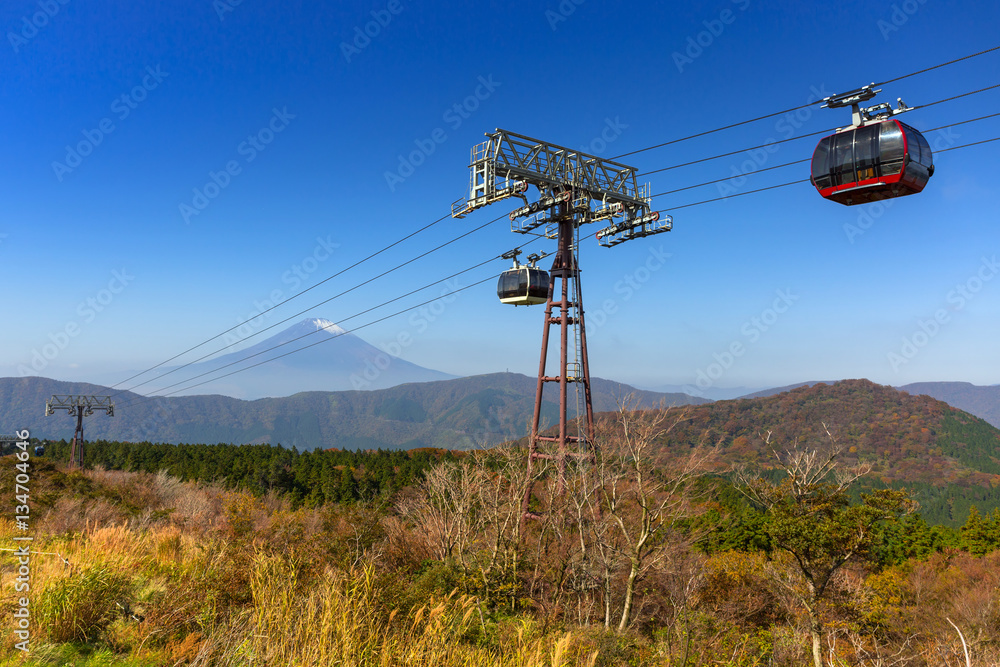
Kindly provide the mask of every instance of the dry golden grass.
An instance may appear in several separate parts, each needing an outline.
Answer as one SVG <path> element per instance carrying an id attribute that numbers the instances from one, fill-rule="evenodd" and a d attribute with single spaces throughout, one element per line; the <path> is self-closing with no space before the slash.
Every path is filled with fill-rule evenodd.
<path id="1" fill-rule="evenodd" d="M 510 636 L 501 650 L 478 647 L 464 640 L 472 625 L 482 622 L 476 599 L 451 593 L 400 618 L 396 612 L 388 612 L 379 599 L 375 571 L 369 566 L 350 572 L 331 570 L 306 591 L 300 590 L 296 564 L 282 557 L 257 553 L 251 581 L 253 606 L 233 619 L 229 625 L 209 638 L 192 665 L 234 665 L 258 664 L 307 665 L 341 665 L 353 667 L 378 667 L 432 665 L 436 667 L 466 666 L 559 667 L 571 665 L 567 660 L 572 634 L 528 640 L 523 631 Z M 597 657 L 595 653 L 585 664 L 592 666 Z"/>

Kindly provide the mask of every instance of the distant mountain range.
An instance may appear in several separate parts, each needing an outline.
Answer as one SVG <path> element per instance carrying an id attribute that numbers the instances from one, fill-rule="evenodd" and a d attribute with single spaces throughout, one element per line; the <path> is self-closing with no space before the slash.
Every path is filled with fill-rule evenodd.
<path id="1" fill-rule="evenodd" d="M 185 380 L 204 384 L 179 392 L 180 395 L 202 395 L 210 392 L 245 399 L 286 396 L 305 391 L 329 391 L 382 389 L 406 383 L 451 379 L 456 376 L 425 368 L 391 355 L 343 329 L 329 319 L 308 318 L 248 348 L 183 367 L 176 366 L 159 369 L 135 382 L 158 377 L 164 377 L 144 385 L 140 391 L 147 393 L 179 382 L 178 387 L 190 385 Z M 232 375 L 225 376 L 241 368 L 249 368 Z M 221 379 L 208 382 L 210 375 Z M 276 360 L 253 366 L 269 359 Z"/>
<path id="2" fill-rule="evenodd" d="M 626 395 L 633 394 L 644 407 L 691 405 L 661 442 L 665 456 L 672 450 L 684 452 L 695 442 L 719 443 L 723 467 L 737 463 L 768 466 L 773 459 L 771 448 L 826 446 L 828 427 L 842 448 L 841 459 L 845 465 L 862 459 L 875 467 L 865 483 L 904 485 L 914 492 L 928 521 L 959 525 L 973 503 L 985 512 L 1000 506 L 1000 430 L 977 417 L 924 394 L 926 389 L 983 400 L 983 410 L 991 409 L 991 388 L 954 383 L 907 386 L 905 391 L 860 380 L 808 384 L 769 396 L 712 402 L 682 394 L 653 393 L 595 378 L 591 384 L 595 411 L 612 412 Z M 249 401 L 216 395 L 146 399 L 130 393 L 117 394 L 115 417 L 94 414 L 85 420 L 87 441 L 98 439 L 179 443 L 269 443 L 308 449 L 337 447 L 343 449 L 475 448 L 524 437 L 531 417 L 536 380 L 519 374 L 500 373 L 433 382 L 412 383 L 374 391 L 305 392 L 286 397 Z M 54 394 L 113 394 L 113 390 L 96 385 L 33 378 L 0 378 L 0 434 L 28 428 L 33 436 L 45 439 L 70 438 L 75 421 L 64 413 L 43 417 L 44 401 Z M 542 424 L 555 425 L 557 392 L 547 392 Z M 770 446 L 764 444 L 760 435 L 770 432 Z"/>
<path id="3" fill-rule="evenodd" d="M 1000 429 L 1000 385 L 984 386 L 979 386 L 963 382 L 927 382 L 925 383 L 911 383 L 897 388 L 914 395 L 927 395 L 981 418 Z"/>
<path id="4" fill-rule="evenodd" d="M 644 386 L 643 388 L 653 391 L 675 393 L 686 393 L 693 396 L 697 396 L 713 400 L 728 400 L 752 395 L 756 392 L 762 391 L 760 388 L 742 387 L 716 387 L 714 386 L 703 389 L 694 385 L 685 385 L 667 384 L 665 385 L 654 385 Z"/>
<path id="5" fill-rule="evenodd" d="M 462 449 L 491 445 L 524 435 L 533 411 L 536 379 L 517 374 L 503 373 L 432 382 L 411 383 L 377 391 L 304 392 L 281 398 L 266 398 L 249 401 L 217 395 L 147 398 L 127 392 L 115 395 L 115 417 L 96 414 L 84 420 L 86 440 L 102 439 L 180 443 L 271 443 L 307 449 L 336 447 L 343 449 L 406 449 L 429 446 Z M 83 394 L 114 395 L 116 391 L 96 385 L 64 382 L 38 377 L 0 378 L 0 433 L 28 428 L 33 436 L 45 439 L 71 438 L 75 423 L 64 413 L 44 418 L 44 403 L 52 394 Z M 595 411 L 614 411 L 618 402 L 631 393 L 644 407 L 705 403 L 709 401 L 685 395 L 650 392 L 593 377 L 591 385 Z M 542 415 L 545 425 L 557 423 L 558 395 L 549 388 Z"/>

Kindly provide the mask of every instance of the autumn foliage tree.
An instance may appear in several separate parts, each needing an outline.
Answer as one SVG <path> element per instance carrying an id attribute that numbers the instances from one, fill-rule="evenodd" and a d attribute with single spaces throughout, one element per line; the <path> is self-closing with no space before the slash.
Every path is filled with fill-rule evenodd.
<path id="1" fill-rule="evenodd" d="M 833 576 L 846 564 L 868 558 L 877 540 L 876 528 L 880 523 L 895 519 L 913 510 L 915 506 L 904 491 L 884 489 L 861 495 L 861 503 L 852 504 L 848 492 L 849 487 L 869 470 L 867 466 L 839 467 L 837 457 L 839 452 L 831 434 L 826 430 L 830 445 L 827 451 L 792 449 L 780 455 L 773 449 L 781 479 L 776 483 L 746 469 L 738 470 L 736 476 L 741 489 L 750 499 L 766 508 L 769 516 L 766 528 L 773 546 L 790 554 L 793 566 L 779 582 L 790 591 L 808 614 L 814 667 L 823 667 L 822 640 L 823 624 L 820 604 L 829 594 Z M 770 446 L 770 432 L 764 440 Z"/>

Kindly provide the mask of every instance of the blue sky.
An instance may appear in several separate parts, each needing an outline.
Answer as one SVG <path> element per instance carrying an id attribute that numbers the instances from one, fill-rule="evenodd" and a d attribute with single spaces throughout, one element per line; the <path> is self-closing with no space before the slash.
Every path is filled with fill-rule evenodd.
<path id="1" fill-rule="evenodd" d="M 9 0 L 0 11 L 5 84 L 0 91 L 0 116 L 6 160 L 0 166 L 0 260 L 4 261 L 0 375 L 35 374 L 62 379 L 112 379 L 162 361 L 309 287 L 447 213 L 451 203 L 467 194 L 469 149 L 497 127 L 610 157 L 906 74 L 998 45 L 1000 10 L 994 3 L 845 2 L 795 6 L 795 12 L 752 0 L 624 5 L 585 0 L 533 3 L 287 2 L 186 0 L 113 6 L 68 0 Z M 823 200 L 807 183 L 675 210 L 695 202 L 809 177 L 806 164 L 754 174 L 759 169 L 810 157 L 818 136 L 648 176 L 653 194 L 721 178 L 735 179 L 654 199 L 654 207 L 674 216 L 674 231 L 605 250 L 585 228 L 580 252 L 593 374 L 646 386 L 765 387 L 812 379 L 864 377 L 886 384 L 941 380 L 1000 383 L 1000 282 L 997 278 L 1000 142 L 936 154 L 937 172 L 923 193 L 884 205 L 846 207 Z M 435 226 L 260 318 L 267 325 L 358 284 L 364 286 L 309 312 L 350 328 L 487 278 L 506 267 L 500 260 L 376 312 L 347 320 L 356 313 L 495 256 L 527 240 L 509 231 L 507 202 Z M 412 310 L 356 332 L 376 346 L 407 340 L 397 351 L 409 361 L 458 375 L 508 370 L 536 374 L 543 310 L 499 305 L 491 281 L 449 297 L 422 315 Z M 848 124 L 849 111 L 811 108 L 620 159 L 642 172 Z M 886 85 L 878 99 L 917 106 L 999 83 L 1000 51 Z M 921 130 L 1000 112 L 999 89 L 909 112 L 902 119 Z M 926 134 L 936 150 L 1000 136 L 999 118 Z M 372 277 L 501 215 L 504 219 L 377 281 Z M 536 241 L 530 250 L 551 250 L 552 241 Z"/>

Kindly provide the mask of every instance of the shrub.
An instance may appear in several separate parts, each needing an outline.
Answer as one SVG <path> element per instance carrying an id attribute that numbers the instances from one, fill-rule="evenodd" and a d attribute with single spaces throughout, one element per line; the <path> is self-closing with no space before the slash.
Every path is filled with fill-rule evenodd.
<path id="1" fill-rule="evenodd" d="M 40 594 L 36 609 L 40 627 L 44 629 L 50 639 L 55 642 L 92 641 L 100 636 L 121 613 L 120 604 L 127 601 L 132 583 L 127 576 L 102 564 L 91 567 L 78 574 L 74 574 L 50 583 Z"/>

